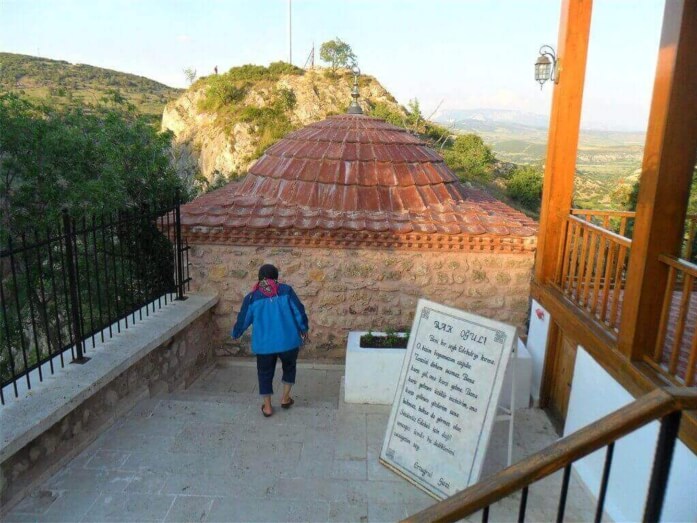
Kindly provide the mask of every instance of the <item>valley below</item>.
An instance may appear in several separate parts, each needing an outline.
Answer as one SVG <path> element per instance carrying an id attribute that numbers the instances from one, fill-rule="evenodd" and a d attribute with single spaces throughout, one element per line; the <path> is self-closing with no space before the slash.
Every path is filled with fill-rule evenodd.
<path id="1" fill-rule="evenodd" d="M 628 132 L 597 130 L 581 130 L 577 159 L 577 174 L 575 182 L 574 207 L 582 208 L 624 210 L 633 187 L 639 178 L 645 135 L 641 132 Z M 440 123 L 449 126 L 454 132 L 478 134 L 492 149 L 499 160 L 519 164 L 542 165 L 545 161 L 548 133 L 545 120 L 541 115 L 523 113 L 516 111 L 475 110 L 444 113 L 437 119 Z"/>

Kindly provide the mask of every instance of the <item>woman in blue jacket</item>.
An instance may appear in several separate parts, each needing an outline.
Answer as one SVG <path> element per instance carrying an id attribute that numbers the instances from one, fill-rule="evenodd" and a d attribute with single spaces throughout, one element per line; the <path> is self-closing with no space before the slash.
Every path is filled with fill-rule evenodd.
<path id="1" fill-rule="evenodd" d="M 271 401 L 273 390 L 272 384 L 277 358 L 281 359 L 283 371 L 283 393 L 280 406 L 287 409 L 295 402 L 289 395 L 296 376 L 296 362 L 300 346 L 307 338 L 309 329 L 308 320 L 304 307 L 290 285 L 278 283 L 278 270 L 274 265 L 266 264 L 259 269 L 258 282 L 244 300 L 232 333 L 233 339 L 238 339 L 250 325 L 254 325 L 252 332 L 252 352 L 257 356 L 257 366 L 260 394 L 265 398 L 261 410 L 265 417 L 271 416 L 273 412 Z"/>

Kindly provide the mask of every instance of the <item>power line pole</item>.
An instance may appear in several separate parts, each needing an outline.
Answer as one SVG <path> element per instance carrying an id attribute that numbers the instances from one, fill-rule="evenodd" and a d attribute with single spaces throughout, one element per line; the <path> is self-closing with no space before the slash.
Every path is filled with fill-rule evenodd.
<path id="1" fill-rule="evenodd" d="M 292 8 L 291 6 L 292 0 L 288 0 L 288 21 L 289 43 L 289 63 L 292 64 Z"/>

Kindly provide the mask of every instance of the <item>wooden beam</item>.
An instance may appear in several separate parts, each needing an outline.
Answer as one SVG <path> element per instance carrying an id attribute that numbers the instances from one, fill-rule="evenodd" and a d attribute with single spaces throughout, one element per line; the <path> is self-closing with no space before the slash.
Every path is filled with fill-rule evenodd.
<path id="1" fill-rule="evenodd" d="M 551 112 L 545 168 L 535 271 L 535 277 L 542 285 L 554 276 L 558 253 L 563 231 L 564 218 L 569 214 L 571 208 L 578 142 L 592 6 L 592 0 L 563 0 L 561 14 L 557 52 L 560 70 L 559 82 L 554 89 Z"/>
<path id="2" fill-rule="evenodd" d="M 550 320 L 542 374 L 543 378 L 541 383 L 540 392 L 539 407 L 544 409 L 548 407 L 550 403 L 552 394 L 552 386 L 553 382 L 552 375 L 555 365 L 557 354 L 560 349 L 559 345 L 560 331 L 559 326 L 550 314 Z M 533 297 L 539 301 L 539 297 Z"/>
<path id="3" fill-rule="evenodd" d="M 653 378 L 644 375 L 637 370 L 635 364 L 629 361 L 617 350 L 616 341 L 608 331 L 556 289 L 548 286 L 544 287 L 533 284 L 531 294 L 545 307 L 564 334 L 578 343 L 617 381 L 634 396 L 637 397 L 657 387 L 664 387 L 673 384 L 662 380 L 657 376 Z M 552 362 L 550 362 L 550 368 L 545 370 L 553 370 Z"/>
<path id="4" fill-rule="evenodd" d="M 629 262 L 618 344 L 620 351 L 632 360 L 639 360 L 650 354 L 655 344 L 662 306 L 660 297 L 664 295 L 669 267 L 659 261 L 659 254 L 679 256 L 693 170 L 697 154 L 697 0 L 668 0 L 666 4 L 650 115 L 644 154 L 631 252 Z"/>

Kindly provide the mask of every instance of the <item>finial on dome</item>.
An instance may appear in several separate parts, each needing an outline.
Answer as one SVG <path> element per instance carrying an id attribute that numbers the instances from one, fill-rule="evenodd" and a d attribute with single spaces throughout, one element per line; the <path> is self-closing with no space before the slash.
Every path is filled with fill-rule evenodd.
<path id="1" fill-rule="evenodd" d="M 363 114 L 363 111 L 358 103 L 358 99 L 360 95 L 358 88 L 358 78 L 360 75 L 360 70 L 358 66 L 354 64 L 352 70 L 354 80 L 351 95 L 353 99 L 347 110 L 347 114 Z"/>

